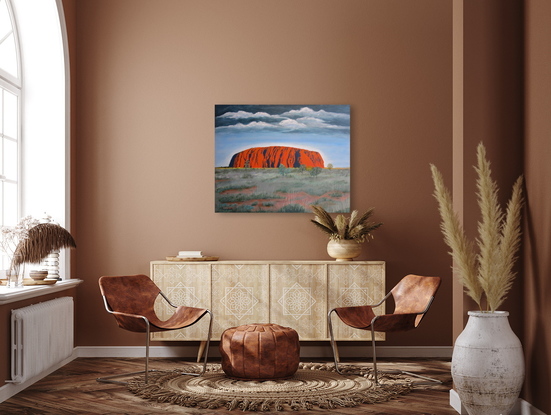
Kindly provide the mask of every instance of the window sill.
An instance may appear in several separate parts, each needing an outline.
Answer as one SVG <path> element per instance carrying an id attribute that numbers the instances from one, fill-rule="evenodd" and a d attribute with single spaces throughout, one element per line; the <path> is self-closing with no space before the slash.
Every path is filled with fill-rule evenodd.
<path id="1" fill-rule="evenodd" d="M 49 294 L 69 289 L 77 286 L 83 281 L 79 279 L 69 279 L 67 280 L 59 281 L 53 285 L 31 286 L 27 286 L 20 288 L 8 288 L 4 286 L 0 286 L 0 305 L 2 305 L 14 302 Z"/>

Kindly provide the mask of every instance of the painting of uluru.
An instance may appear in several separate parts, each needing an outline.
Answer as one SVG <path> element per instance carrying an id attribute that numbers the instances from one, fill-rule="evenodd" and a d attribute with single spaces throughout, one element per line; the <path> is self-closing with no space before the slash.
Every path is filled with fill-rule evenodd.
<path id="1" fill-rule="evenodd" d="M 350 105 L 215 105 L 215 212 L 251 212 L 258 213 L 275 212 L 288 213 L 311 212 L 310 206 L 314 204 L 321 206 L 329 212 L 340 213 L 350 212 Z"/>

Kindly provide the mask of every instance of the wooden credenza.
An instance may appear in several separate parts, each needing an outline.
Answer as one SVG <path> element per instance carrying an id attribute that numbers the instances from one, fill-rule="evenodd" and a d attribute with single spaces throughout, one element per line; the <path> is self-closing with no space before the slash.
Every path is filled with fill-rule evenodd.
<path id="1" fill-rule="evenodd" d="M 356 261 L 346 262 L 324 261 L 239 261 L 193 262 L 152 261 L 150 273 L 152 279 L 174 304 L 208 308 L 214 313 L 212 340 L 218 340 L 225 329 L 243 324 L 258 323 L 273 323 L 293 328 L 297 331 L 301 340 L 328 340 L 327 313 L 335 307 L 371 304 L 378 302 L 385 294 L 385 261 Z M 204 340 L 208 325 L 208 319 L 204 319 L 195 325 L 181 330 L 152 333 L 152 340 Z M 372 338 L 369 331 L 352 329 L 343 324 L 337 317 L 333 317 L 336 340 L 364 340 Z M 156 311 L 161 318 L 168 318 L 172 308 L 159 301 Z M 376 340 L 384 340 L 384 333 L 376 333 Z M 384 313 L 384 307 L 378 307 L 377 312 Z"/>

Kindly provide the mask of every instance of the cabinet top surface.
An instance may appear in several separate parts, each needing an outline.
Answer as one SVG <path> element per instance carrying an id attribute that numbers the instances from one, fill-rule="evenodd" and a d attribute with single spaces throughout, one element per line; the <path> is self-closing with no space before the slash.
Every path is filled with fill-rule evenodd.
<path id="1" fill-rule="evenodd" d="M 179 261 L 156 260 L 149 262 L 153 265 L 186 264 L 304 264 L 323 265 L 327 264 L 332 265 L 384 265 L 386 261 L 337 261 L 331 260 L 327 261 L 317 260 L 288 260 L 290 261 L 282 260 L 230 260 L 208 261 L 180 260 Z"/>

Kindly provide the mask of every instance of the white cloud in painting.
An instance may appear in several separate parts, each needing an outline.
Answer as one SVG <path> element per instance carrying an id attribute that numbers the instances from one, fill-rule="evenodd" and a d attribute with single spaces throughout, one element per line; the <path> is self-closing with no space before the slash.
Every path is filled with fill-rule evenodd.
<path id="1" fill-rule="evenodd" d="M 240 119 L 265 118 L 273 118 L 275 117 L 265 112 L 258 112 L 254 113 L 243 111 L 238 111 L 236 112 L 227 112 L 217 117 L 220 118 L 224 118 L 237 120 Z M 276 118 L 280 118 L 282 117 L 278 117 Z"/>
<path id="2" fill-rule="evenodd" d="M 219 129 L 226 129 L 230 130 L 232 129 L 245 130 L 252 129 L 250 130 L 269 129 L 274 129 L 278 127 L 275 125 L 260 121 L 254 121 L 247 124 L 239 123 L 226 126 L 221 126 L 216 128 Z"/>
<path id="3" fill-rule="evenodd" d="M 350 119 L 350 114 L 330 112 L 324 110 L 320 110 L 316 111 L 308 107 L 304 107 L 298 110 L 291 110 L 280 115 L 287 117 L 296 118 L 300 119 L 304 117 L 309 118 L 313 118 L 320 119 L 328 121 L 346 121 Z"/>
<path id="4" fill-rule="evenodd" d="M 329 124 L 322 119 L 313 117 L 302 117 L 304 118 L 299 118 L 295 121 L 309 128 L 326 129 L 342 129 L 346 130 L 350 127 L 344 126 Z"/>
<path id="5" fill-rule="evenodd" d="M 295 120 L 289 119 L 285 119 L 279 123 L 279 126 L 286 128 L 295 129 L 300 129 L 307 128 L 307 125 L 306 125 Z"/>

